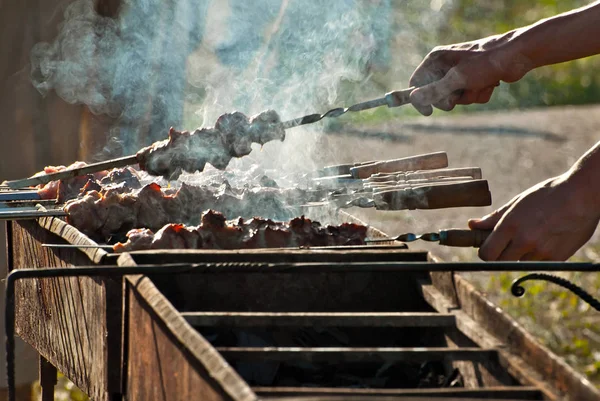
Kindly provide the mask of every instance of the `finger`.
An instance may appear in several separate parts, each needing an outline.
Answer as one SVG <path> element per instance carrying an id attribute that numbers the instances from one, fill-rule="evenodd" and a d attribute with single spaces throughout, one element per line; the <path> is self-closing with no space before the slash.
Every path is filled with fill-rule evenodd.
<path id="1" fill-rule="evenodd" d="M 483 104 L 489 102 L 494 90 L 494 87 L 489 87 L 491 88 L 486 88 L 482 90 L 478 93 L 477 98 L 475 103 Z"/>
<path id="2" fill-rule="evenodd" d="M 450 111 L 454 109 L 458 101 L 461 97 L 463 93 L 461 92 L 463 91 L 455 91 L 448 97 L 443 99 L 439 102 L 434 104 L 434 107 L 444 111 Z"/>
<path id="3" fill-rule="evenodd" d="M 496 261 L 507 247 L 509 246 L 511 237 L 507 230 L 500 229 L 493 231 L 480 248 L 478 253 L 480 258 L 485 261 Z"/>
<path id="4" fill-rule="evenodd" d="M 494 229 L 498 222 L 504 215 L 506 211 L 513 203 L 508 203 L 499 209 L 487 215 L 480 219 L 469 219 L 468 224 L 469 228 L 475 230 L 490 230 Z"/>
<path id="5" fill-rule="evenodd" d="M 433 112 L 433 107 L 430 105 L 417 105 L 413 103 L 413 107 L 421 114 L 424 116 L 430 116 Z"/>
<path id="6" fill-rule="evenodd" d="M 534 252 L 528 252 L 520 257 L 519 261 L 538 261 L 542 259 Z"/>
<path id="7" fill-rule="evenodd" d="M 463 92 L 463 93 L 457 101 L 457 104 L 466 105 L 472 104 L 477 102 L 479 92 L 477 91 L 467 90 Z"/>
<path id="8" fill-rule="evenodd" d="M 516 261 L 521 259 L 524 255 L 528 254 L 531 250 L 528 246 L 519 241 L 511 240 L 506 248 L 500 254 L 497 259 L 499 261 Z"/>
<path id="9" fill-rule="evenodd" d="M 459 72 L 455 68 L 451 68 L 444 77 L 439 80 L 423 86 L 414 90 L 410 95 L 411 102 L 415 105 L 429 105 L 440 102 L 441 100 L 450 96 L 453 92 L 463 88 L 465 80 Z"/>

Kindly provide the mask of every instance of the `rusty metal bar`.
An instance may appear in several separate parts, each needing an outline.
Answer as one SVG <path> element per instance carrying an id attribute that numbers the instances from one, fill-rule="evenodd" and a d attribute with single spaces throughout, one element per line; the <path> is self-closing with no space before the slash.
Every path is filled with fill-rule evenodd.
<path id="1" fill-rule="evenodd" d="M 67 214 L 62 210 L 57 209 L 49 210 L 35 210 L 31 209 L 27 210 L 19 210 L 16 208 L 14 209 L 4 209 L 0 211 L 0 220 L 26 220 L 35 219 L 43 217 L 49 217 L 66 216 Z"/>
<path id="2" fill-rule="evenodd" d="M 469 348 L 452 348 L 430 347 L 409 348 L 391 347 L 374 348 L 370 347 L 258 347 L 216 347 L 217 351 L 226 359 L 231 362 L 246 361 L 244 362 L 271 361 L 283 362 L 290 361 L 295 361 L 339 363 L 390 362 L 408 361 L 413 362 L 442 361 L 474 361 L 481 362 L 498 361 L 497 349 Z"/>
<path id="3" fill-rule="evenodd" d="M 405 397 L 412 396 L 425 397 L 422 399 L 446 399 L 446 397 L 455 397 L 459 399 L 468 399 L 487 400 L 491 399 L 518 400 L 542 400 L 542 395 L 539 389 L 535 387 L 525 386 L 521 387 L 513 386 L 496 386 L 498 387 L 475 388 L 447 388 L 399 389 L 376 389 L 354 388 L 319 388 L 297 387 L 252 387 L 253 391 L 260 397 L 267 399 L 274 397 L 312 397 L 335 396 L 361 396 L 370 398 L 374 396 L 384 396 Z"/>
<path id="4" fill-rule="evenodd" d="M 360 312 L 314 313 L 282 312 L 278 313 L 272 312 L 182 312 L 181 314 L 191 325 L 199 327 L 203 326 L 208 327 L 300 327 L 312 326 L 327 327 L 452 327 L 455 323 L 455 317 L 451 314 L 428 313 L 370 312 L 366 313 Z"/>
<path id="5" fill-rule="evenodd" d="M 40 200 L 40 197 L 37 191 L 33 190 L 29 190 L 21 191 L 17 190 L 15 191 L 0 191 L 0 201 L 7 201 L 30 200 Z"/>
<path id="6" fill-rule="evenodd" d="M 57 383 L 57 369 L 50 362 L 40 355 L 39 358 L 39 379 L 41 390 L 41 401 L 54 401 L 54 388 Z"/>
<path id="7" fill-rule="evenodd" d="M 592 263 L 562 262 L 474 262 L 470 263 L 458 262 L 444 262 L 438 263 L 414 261 L 385 261 L 388 257 L 382 256 L 383 261 L 369 261 L 353 263 L 341 260 L 326 262 L 300 262 L 296 263 L 256 262 L 250 262 L 250 254 L 243 255 L 239 253 L 240 258 L 230 262 L 222 262 L 218 259 L 216 254 L 188 254 L 187 265 L 197 273 L 207 272 L 214 273 L 278 273 L 301 274 L 332 273 L 369 272 L 448 272 L 452 271 L 459 272 L 532 271 L 565 271 L 600 272 L 600 264 Z M 142 256 L 155 255 L 142 253 L 137 255 L 131 254 L 135 261 L 139 255 L 143 265 L 151 264 Z M 189 260 L 195 258 L 205 260 L 205 263 L 194 263 Z M 262 255 L 258 252 L 255 256 L 259 261 Z M 289 259 L 293 255 L 286 255 Z M 355 258 L 361 256 L 357 254 Z"/>

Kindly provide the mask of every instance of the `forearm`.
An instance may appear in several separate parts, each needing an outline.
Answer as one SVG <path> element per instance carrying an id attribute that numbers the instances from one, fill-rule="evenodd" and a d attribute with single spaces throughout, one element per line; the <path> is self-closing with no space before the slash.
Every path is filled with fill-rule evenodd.
<path id="1" fill-rule="evenodd" d="M 577 59 L 600 53 L 600 1 L 595 1 L 590 5 L 540 21 L 534 24 L 508 33 L 513 51 L 521 61 L 528 63 L 529 69 Z"/>

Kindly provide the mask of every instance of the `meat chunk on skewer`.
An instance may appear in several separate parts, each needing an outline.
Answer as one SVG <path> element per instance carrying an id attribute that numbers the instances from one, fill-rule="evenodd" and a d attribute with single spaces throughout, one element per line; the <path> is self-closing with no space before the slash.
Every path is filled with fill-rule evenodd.
<path id="1" fill-rule="evenodd" d="M 239 112 L 223 114 L 217 121 L 214 128 L 202 128 L 191 133 L 187 131 L 177 131 L 171 127 L 169 134 L 169 138 L 142 149 L 136 155 L 140 168 L 153 175 L 166 177 L 168 179 L 175 179 L 184 171 L 190 172 L 203 171 L 207 162 L 221 171 L 225 169 L 233 157 L 241 157 L 251 153 L 251 143 L 258 143 L 262 145 L 273 140 L 285 140 L 285 133 L 279 117 L 275 111 L 269 110 L 250 118 Z"/>
<path id="2" fill-rule="evenodd" d="M 141 186 L 137 172 L 129 167 L 107 171 L 102 171 L 92 174 L 78 176 L 63 180 L 53 181 L 37 187 L 37 191 L 40 198 L 46 200 L 56 199 L 58 203 L 64 203 L 88 192 L 94 190 L 98 191 L 118 186 L 123 186 L 132 189 L 140 188 Z M 87 165 L 85 162 L 78 161 L 68 166 L 47 166 L 43 171 L 36 174 L 34 176 L 44 175 L 71 169 L 81 168 Z"/>
<path id="3" fill-rule="evenodd" d="M 200 218 L 202 211 L 209 209 L 218 209 L 229 215 L 240 216 L 247 218 L 257 215 L 266 215 L 284 219 L 297 215 L 296 208 L 290 205 L 299 205 L 305 191 L 274 188 L 261 188 L 236 190 L 229 187 L 193 186 L 184 184 L 177 190 L 164 190 L 157 183 L 152 183 L 135 192 L 122 192 L 119 187 L 98 191 L 92 191 L 80 198 L 69 201 L 64 209 L 67 213 L 67 222 L 94 239 L 103 240 L 115 234 L 123 234 L 133 228 L 146 228 L 157 231 L 167 223 L 184 223 L 193 225 L 201 223 Z"/>
<path id="4" fill-rule="evenodd" d="M 154 234 L 151 230 L 132 230 L 127 234 L 128 240 L 124 243 L 120 243 L 114 246 L 115 252 L 121 252 L 150 249 L 245 249 L 291 247 L 357 245 L 364 245 L 367 232 L 367 228 L 362 225 L 345 223 L 338 226 L 325 226 L 304 217 L 295 218 L 288 222 L 276 221 L 256 217 L 247 221 L 241 218 L 229 221 L 220 213 L 209 210 L 203 213 L 200 226 L 192 227 L 179 224 L 167 224 Z"/>

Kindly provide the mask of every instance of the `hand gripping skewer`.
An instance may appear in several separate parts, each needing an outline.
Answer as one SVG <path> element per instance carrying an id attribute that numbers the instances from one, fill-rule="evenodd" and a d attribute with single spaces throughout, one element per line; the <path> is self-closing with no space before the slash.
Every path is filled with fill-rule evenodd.
<path id="1" fill-rule="evenodd" d="M 69 169 L 60 172 L 37 176 L 24 179 L 10 181 L 6 181 L 1 185 L 12 189 L 16 189 L 46 184 L 52 181 L 61 180 L 114 168 L 137 164 L 138 160 L 136 154 L 97 163 L 90 164 L 81 168 Z M 329 118 L 338 117 L 348 112 L 356 112 L 386 105 L 389 107 L 396 107 L 410 103 L 409 96 L 413 89 L 413 87 L 387 93 L 384 97 L 356 104 L 347 108 L 338 108 L 330 110 L 323 114 L 313 114 L 290 120 L 281 123 L 286 130 L 297 126 L 318 122 L 324 118 Z"/>

